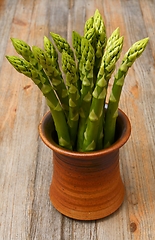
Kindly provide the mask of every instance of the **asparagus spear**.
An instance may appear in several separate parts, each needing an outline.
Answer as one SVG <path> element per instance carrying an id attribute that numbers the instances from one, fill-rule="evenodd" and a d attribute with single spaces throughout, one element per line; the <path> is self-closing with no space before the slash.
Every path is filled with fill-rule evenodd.
<path id="1" fill-rule="evenodd" d="M 103 55 L 103 54 L 106 44 L 107 37 L 106 36 L 106 30 L 104 22 L 100 13 L 98 9 L 95 12 L 94 16 L 91 17 L 86 21 L 84 29 L 84 35 L 87 35 L 91 28 L 95 29 L 95 36 L 93 37 L 94 43 L 93 41 L 93 46 L 95 50 L 95 57 L 96 55 L 94 70 L 96 76 L 97 74 L 101 63 L 101 59 Z"/>
<path id="2" fill-rule="evenodd" d="M 90 28 L 84 35 L 84 39 L 85 37 L 88 41 L 89 39 L 89 41 L 95 49 L 96 32 L 95 28 Z"/>
<path id="3" fill-rule="evenodd" d="M 17 53 L 22 56 L 25 60 L 29 62 L 37 69 L 41 71 L 42 71 L 42 67 L 35 58 L 33 53 L 30 47 L 27 43 L 22 40 L 14 38 L 11 38 L 12 43 Z"/>
<path id="4" fill-rule="evenodd" d="M 44 37 L 44 48 L 49 58 L 52 58 L 56 65 L 56 68 L 59 69 L 58 56 L 58 54 L 54 46 L 50 40 L 45 36 Z"/>
<path id="5" fill-rule="evenodd" d="M 111 53 L 110 55 L 109 52 L 113 51 L 113 45 L 117 45 L 117 41 L 120 37 L 120 36 L 119 28 L 115 29 L 109 38 L 108 38 L 104 55 L 107 55 L 107 59 L 106 61 L 105 68 L 102 73 L 102 68 L 100 69 L 99 74 L 102 74 L 103 74 L 105 70 L 105 72 L 104 76 L 107 83 L 107 86 L 105 86 L 106 88 L 108 87 L 108 83 L 111 76 L 115 68 L 115 63 L 114 65 L 112 61 L 111 64 L 109 64 L 110 60 Z M 99 150 L 103 148 L 103 135 L 104 137 L 103 130 L 103 126 L 105 118 L 105 112 L 103 108 L 103 112 L 102 115 L 100 119 L 99 126 L 98 138 L 97 140 L 96 149 Z M 106 98 L 104 101 L 104 107 L 105 105 Z M 109 55 L 109 61 L 108 58 L 108 53 Z M 119 56 L 119 54 L 117 57 L 118 60 Z M 118 43 L 120 41 L 119 39 Z"/>
<path id="6" fill-rule="evenodd" d="M 73 31 L 72 36 L 72 41 L 73 47 L 75 50 L 75 54 L 78 61 L 80 61 L 80 60 L 82 56 L 81 42 L 83 38 L 84 37 L 79 36 L 81 35 L 77 33 L 78 32 Z M 84 38 L 86 39 L 93 45 L 95 34 L 95 28 L 92 28 L 90 29 L 85 33 Z"/>
<path id="7" fill-rule="evenodd" d="M 11 39 L 14 47 L 18 54 L 19 54 L 26 60 L 32 64 L 36 69 L 40 71 L 40 75 L 41 73 L 46 79 L 46 75 L 43 69 L 43 67 L 49 68 L 48 69 L 49 71 L 47 71 L 49 77 L 49 72 L 50 70 L 50 77 L 54 76 L 52 83 L 57 90 L 58 95 L 64 104 L 63 103 L 63 107 L 66 111 L 66 115 L 67 113 L 68 106 L 68 102 L 67 89 L 65 88 L 65 84 L 63 82 L 60 70 L 59 71 L 58 61 L 58 57 L 55 48 L 50 43 L 47 38 L 44 39 L 47 53 L 51 58 L 52 59 L 48 58 L 47 63 L 48 61 L 48 65 L 46 65 L 46 61 L 42 50 L 36 47 L 36 49 L 34 46 L 34 50 L 36 51 L 33 52 L 28 44 L 21 40 L 14 38 Z M 50 64 L 53 64 L 54 66 L 51 70 L 50 68 Z M 39 60 L 39 59 L 42 59 L 41 63 Z"/>
<path id="8" fill-rule="evenodd" d="M 81 82 L 79 74 L 79 64 L 81 57 L 81 41 L 82 37 L 77 32 L 73 31 L 72 34 L 72 43 L 75 53 L 75 54 L 77 61 L 77 69 L 78 79 L 77 83 L 79 91 L 80 91 L 81 87 Z"/>
<path id="9" fill-rule="evenodd" d="M 83 151 L 91 151 L 96 149 L 97 147 L 97 142 L 100 128 L 101 130 L 102 128 L 102 123 L 103 125 L 102 119 L 104 108 L 104 107 L 106 96 L 108 81 L 115 68 L 116 61 L 117 61 L 120 55 L 121 49 L 122 51 L 123 41 L 123 37 L 121 37 L 112 43 L 114 44 L 107 48 L 103 56 L 99 72 L 97 78 L 97 80 L 95 88 L 93 92 L 93 97 L 89 115 L 87 122 L 87 126 L 84 134 Z"/>
<path id="10" fill-rule="evenodd" d="M 81 58 L 81 41 L 82 37 L 77 32 L 73 31 L 72 34 L 72 44 L 75 51 L 75 54 L 78 61 L 79 62 Z"/>
<path id="11" fill-rule="evenodd" d="M 82 54 L 79 66 L 80 78 L 82 81 L 81 95 L 81 99 L 80 118 L 79 129 L 78 134 L 78 138 L 77 145 L 78 151 L 81 151 L 82 146 L 83 142 L 84 132 L 86 123 L 90 108 L 92 96 L 93 82 L 93 72 L 95 56 L 94 55 L 94 50 L 91 44 L 87 39 L 83 38 L 82 37 L 81 46 L 81 52 Z"/>
<path id="12" fill-rule="evenodd" d="M 45 77 L 43 78 L 47 78 L 47 77 L 44 71 L 42 66 L 39 63 L 35 57 L 30 47 L 27 43 L 22 40 L 14 38 L 11 38 L 12 43 L 17 53 L 21 55 L 26 61 L 30 62 L 35 69 L 40 72 L 41 75 Z"/>
<path id="13" fill-rule="evenodd" d="M 57 58 L 53 56 L 50 54 L 52 56 L 49 56 L 49 54 L 38 47 L 34 46 L 33 45 L 32 49 L 35 57 L 42 66 L 44 69 L 46 74 L 49 78 L 60 100 L 62 106 L 65 112 L 66 116 L 68 116 L 68 103 L 69 99 L 68 98 L 68 94 L 66 86 L 62 77 L 61 71 L 60 70 L 58 66 Z M 56 53 L 54 51 L 54 47 L 53 49 L 54 55 L 56 55 Z"/>
<path id="14" fill-rule="evenodd" d="M 41 74 L 41 72 L 36 70 L 31 63 L 30 63 L 25 60 L 18 57 L 10 56 L 6 56 L 8 60 L 13 66 L 17 71 L 25 75 L 33 80 L 33 81 L 39 88 L 42 92 L 46 99 L 47 105 L 49 106 L 55 125 L 58 136 L 59 145 L 68 149 L 72 149 L 71 143 L 70 142 L 70 138 L 65 116 L 63 110 L 53 89 L 48 79 Z"/>
<path id="15" fill-rule="evenodd" d="M 104 146 L 105 148 L 109 146 L 114 142 L 115 132 L 116 121 L 118 114 L 118 106 L 121 93 L 124 82 L 125 77 L 129 69 L 137 58 L 141 55 L 145 48 L 147 44 L 149 39 L 147 38 L 145 38 L 133 44 L 124 57 L 120 67 L 118 70 L 118 71 L 115 76 L 114 82 L 111 93 L 107 111 L 106 112 L 106 118 L 104 128 L 104 135 L 105 133 L 104 140 Z"/>
<path id="16" fill-rule="evenodd" d="M 56 67 L 59 72 L 61 79 L 62 83 L 59 85 L 59 89 L 62 89 L 62 93 L 58 94 L 60 99 L 61 99 L 62 96 L 62 104 L 64 109 L 65 109 L 66 114 L 67 116 L 68 108 L 68 103 L 69 99 L 68 98 L 68 94 L 67 89 L 62 76 L 61 71 L 59 67 L 58 58 L 58 54 L 54 46 L 51 42 L 47 37 L 44 37 L 44 48 L 50 59 L 51 58 L 52 58 L 54 62 Z M 61 94 L 61 98 L 60 96 Z"/>
<path id="17" fill-rule="evenodd" d="M 82 52 L 83 48 L 82 50 L 81 47 L 82 38 L 77 32 L 73 31 L 72 35 L 72 39 L 73 47 L 75 50 L 75 54 L 78 61 L 77 70 L 79 72 L 80 72 L 79 68 L 79 64 L 82 56 Z M 92 44 L 94 44 L 95 30 L 96 29 L 92 28 L 90 29 L 85 33 L 84 38 L 85 38 Z M 79 89 L 81 89 L 81 85 L 79 82 L 78 86 L 79 84 Z"/>
<path id="18" fill-rule="evenodd" d="M 84 34 L 86 34 L 89 30 L 89 29 L 93 28 L 94 20 L 94 16 L 91 16 L 85 23 L 84 30 Z"/>
<path id="19" fill-rule="evenodd" d="M 94 17 L 93 27 L 95 28 L 96 32 L 96 45 L 95 54 L 96 58 L 95 63 L 95 73 L 97 73 L 99 69 L 101 63 L 101 59 L 103 55 L 103 54 L 106 44 L 107 39 L 106 34 L 106 30 L 104 22 L 101 15 L 98 10 L 98 8 L 95 12 Z"/>
<path id="20" fill-rule="evenodd" d="M 52 33 L 50 33 L 55 43 L 55 44 L 57 47 L 60 53 L 63 53 L 61 52 L 66 51 L 74 60 L 74 55 L 73 51 L 70 46 L 69 44 L 64 38 L 57 34 L 50 32 Z"/>
<path id="21" fill-rule="evenodd" d="M 107 49 L 120 37 L 120 33 L 119 28 L 116 28 L 108 39 L 106 45 L 106 49 Z"/>
<path id="22" fill-rule="evenodd" d="M 80 96 L 77 83 L 78 77 L 77 73 L 76 64 L 72 57 L 66 52 L 63 52 L 62 55 L 62 69 L 66 75 L 66 83 L 68 87 L 69 97 L 69 113 L 68 122 L 71 139 L 71 140 L 73 147 L 75 147 L 75 143 L 77 132 L 79 116 L 79 104 Z"/>

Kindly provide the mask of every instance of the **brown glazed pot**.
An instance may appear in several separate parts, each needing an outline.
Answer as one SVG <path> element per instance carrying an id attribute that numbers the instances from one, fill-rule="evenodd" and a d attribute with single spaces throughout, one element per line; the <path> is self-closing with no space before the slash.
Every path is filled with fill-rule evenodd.
<path id="1" fill-rule="evenodd" d="M 45 115 L 40 123 L 39 128 L 40 137 L 49 148 L 53 150 L 53 175 L 49 193 L 52 204 L 61 213 L 71 218 L 81 220 L 96 220 L 107 216 L 111 214 L 119 208 L 123 201 L 125 192 L 124 185 L 121 178 L 119 166 L 119 149 L 123 146 L 130 136 L 131 128 L 128 117 L 119 109 L 119 115 L 117 119 L 116 136 L 116 141 L 112 146 L 106 149 L 98 151 L 83 153 L 67 150 L 59 146 L 55 141 L 56 135 L 52 118 L 50 112 Z"/>

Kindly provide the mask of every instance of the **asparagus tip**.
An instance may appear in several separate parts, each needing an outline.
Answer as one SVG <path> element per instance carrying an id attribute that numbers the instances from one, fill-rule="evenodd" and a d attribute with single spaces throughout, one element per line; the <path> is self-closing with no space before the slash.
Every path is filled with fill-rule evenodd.
<path id="1" fill-rule="evenodd" d="M 13 56 L 9 56 L 7 55 L 5 56 L 8 61 L 11 62 L 11 59 L 13 59 Z"/>
<path id="2" fill-rule="evenodd" d="M 50 32 L 50 34 L 52 37 L 52 38 L 56 36 L 57 36 L 57 34 L 52 32 Z"/>
<path id="3" fill-rule="evenodd" d="M 148 43 L 149 39 L 149 37 L 143 39 L 146 44 Z"/>
<path id="4" fill-rule="evenodd" d="M 15 48 L 15 45 L 18 39 L 12 37 L 10 38 L 13 45 Z"/>

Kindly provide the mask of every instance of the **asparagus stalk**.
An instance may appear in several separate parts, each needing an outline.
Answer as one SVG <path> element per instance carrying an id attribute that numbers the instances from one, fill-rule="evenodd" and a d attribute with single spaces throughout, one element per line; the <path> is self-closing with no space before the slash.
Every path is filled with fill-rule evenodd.
<path id="1" fill-rule="evenodd" d="M 115 76 L 115 77 L 111 93 L 107 111 L 106 112 L 106 116 L 104 128 L 104 135 L 105 133 L 104 140 L 104 146 L 105 148 L 110 146 L 114 141 L 115 133 L 116 120 L 118 115 L 118 106 L 121 93 L 124 82 L 125 77 L 129 69 L 137 58 L 141 55 L 145 48 L 147 44 L 149 39 L 147 38 L 145 38 L 133 44 L 126 54 L 125 55 L 119 69 Z"/>
<path id="2" fill-rule="evenodd" d="M 77 61 L 77 69 L 78 79 L 77 83 L 79 91 L 80 91 L 81 87 L 81 82 L 79 74 L 79 64 L 81 57 L 81 41 L 82 37 L 77 32 L 73 31 L 72 34 L 72 43 L 75 53 L 75 54 Z"/>
<path id="3" fill-rule="evenodd" d="M 106 44 L 106 48 L 107 50 L 110 46 L 111 47 L 112 44 L 120 37 L 120 33 L 119 28 L 116 28 L 108 39 Z"/>
<path id="4" fill-rule="evenodd" d="M 87 36 L 88 32 L 92 30 L 89 29 L 95 29 L 95 36 L 93 36 L 93 46 L 95 50 L 95 57 L 96 57 L 95 61 L 94 70 L 94 74 L 97 75 L 101 62 L 101 61 L 106 44 L 107 39 L 106 34 L 106 30 L 104 22 L 100 13 L 98 9 L 95 12 L 94 16 L 91 17 L 86 21 L 84 29 L 84 35 Z"/>
<path id="5" fill-rule="evenodd" d="M 89 29 L 93 28 L 94 20 L 94 16 L 91 16 L 85 23 L 84 30 L 84 34 L 86 34 L 89 30 Z"/>
<path id="6" fill-rule="evenodd" d="M 104 111 L 105 100 L 106 98 L 107 87 L 109 79 L 115 68 L 116 61 L 117 61 L 120 55 L 121 49 L 122 51 L 123 41 L 123 37 L 121 37 L 112 43 L 114 44 L 107 48 L 103 56 L 99 72 L 97 78 L 97 80 L 95 88 L 93 92 L 93 97 L 89 115 L 87 122 L 87 126 L 84 135 L 83 147 L 83 151 L 91 151 L 96 149 L 97 147 L 98 135 L 100 135 L 99 130 L 102 129 L 102 118 L 104 115 L 103 111 Z"/>
<path id="7" fill-rule="evenodd" d="M 42 66 L 39 63 L 35 57 L 30 47 L 27 43 L 22 40 L 14 38 L 11 38 L 12 43 L 17 53 L 19 54 L 34 67 L 37 71 L 39 71 L 42 76 L 44 76 L 44 78 L 48 78 L 47 77 L 44 71 Z"/>
<path id="8" fill-rule="evenodd" d="M 6 56 L 8 60 L 13 66 L 17 71 L 25 75 L 33 80 L 33 81 L 39 88 L 42 92 L 46 99 L 47 105 L 49 106 L 55 125 L 58 137 L 59 145 L 68 149 L 72 149 L 68 128 L 63 110 L 53 89 L 48 79 L 41 74 L 41 72 L 36 70 L 31 63 L 30 63 L 25 60 L 18 57 L 10 56 Z"/>
<path id="9" fill-rule="evenodd" d="M 78 33 L 74 31 L 72 33 L 72 44 L 75 51 L 75 54 L 78 61 L 79 62 L 81 58 L 81 40 L 82 38 L 79 33 Z"/>
<path id="10" fill-rule="evenodd" d="M 111 76 L 115 68 L 115 63 L 114 65 L 112 61 L 111 64 L 109 64 L 111 55 L 109 55 L 109 59 L 108 61 L 108 56 L 109 52 L 113 51 L 113 45 L 117 45 L 117 41 L 120 37 L 120 32 L 118 27 L 117 29 L 115 29 L 109 38 L 108 38 L 104 55 L 107 55 L 107 58 L 105 68 L 102 73 L 102 68 L 100 69 L 99 74 L 102 74 L 103 74 L 105 70 L 105 72 L 104 76 L 107 83 L 107 86 L 105 86 L 106 88 L 108 87 L 108 83 Z M 103 148 L 103 135 L 104 137 L 103 130 L 103 126 L 105 118 L 105 109 L 103 109 L 103 111 L 102 115 L 100 119 L 99 125 L 99 129 L 96 149 L 99 150 Z M 105 107 L 106 98 L 104 101 L 104 105 Z M 118 59 L 120 54 L 119 53 L 116 60 Z M 118 43 L 120 41 L 119 39 Z M 99 80 L 99 77 L 98 78 Z"/>
<path id="11" fill-rule="evenodd" d="M 69 99 L 68 98 L 68 94 L 66 86 L 62 77 L 61 71 L 60 70 L 58 66 L 57 59 L 58 58 L 54 57 L 56 54 L 54 51 L 54 47 L 53 50 L 54 56 L 50 55 L 46 52 L 39 48 L 40 47 L 33 46 L 32 49 L 35 57 L 42 66 L 44 69 L 46 74 L 49 78 L 60 100 L 62 106 L 65 112 L 66 116 L 68 116 L 68 103 Z"/>
<path id="12" fill-rule="evenodd" d="M 84 132 L 86 126 L 87 116 L 88 118 L 91 103 L 93 86 L 93 73 L 94 63 L 95 59 L 94 50 L 91 44 L 87 39 L 83 38 L 82 37 L 81 46 L 81 52 L 82 54 L 79 66 L 80 78 L 82 82 L 81 95 L 81 102 L 80 107 L 81 105 L 80 112 L 80 120 L 78 134 L 78 138 L 77 145 L 78 151 L 81 151 L 82 145 L 83 144 Z"/>
<path id="13" fill-rule="evenodd" d="M 55 44 L 57 47 L 60 53 L 63 53 L 61 52 L 66 51 L 74 60 L 74 55 L 73 51 L 70 46 L 69 44 L 64 38 L 57 34 L 50 32 L 52 33 L 50 33 L 55 43 Z"/>
<path id="14" fill-rule="evenodd" d="M 35 58 L 33 53 L 30 47 L 27 43 L 22 40 L 14 38 L 11 38 L 12 43 L 17 53 L 22 56 L 25 60 L 31 63 L 37 70 L 42 71 L 43 74 L 43 70 L 42 67 Z"/>
<path id="15" fill-rule="evenodd" d="M 68 122 L 71 139 L 71 140 L 73 147 L 75 147 L 77 131 L 78 126 L 79 114 L 79 104 L 80 96 L 77 83 L 78 77 L 76 66 L 76 64 L 72 57 L 66 52 L 63 52 L 62 55 L 62 69 L 66 75 L 66 83 L 68 87 L 69 97 L 69 113 Z"/>
<path id="16" fill-rule="evenodd" d="M 84 34 L 84 38 L 85 38 L 91 43 L 94 48 L 95 48 L 96 33 L 96 32 L 95 28 L 91 28 Z"/>
<path id="17" fill-rule="evenodd" d="M 77 67 L 77 71 L 78 73 L 80 72 L 79 67 L 80 62 L 82 55 L 82 50 L 84 49 L 80 49 L 84 47 L 81 47 L 82 39 L 82 38 L 77 32 L 73 31 L 72 35 L 72 39 L 73 47 L 74 48 L 76 57 L 78 61 Z M 88 40 L 93 46 L 94 42 L 95 34 L 95 30 L 96 29 L 92 28 L 90 29 L 85 33 L 84 38 Z M 79 91 L 81 88 L 81 83 L 78 83 L 79 87 Z M 79 79 L 80 81 L 80 78 Z"/>
<path id="18" fill-rule="evenodd" d="M 68 101 L 69 101 L 67 89 L 62 76 L 61 71 L 59 67 L 58 58 L 58 54 L 54 46 L 49 39 L 45 36 L 44 39 L 44 48 L 49 58 L 52 58 L 54 62 L 54 64 L 56 68 L 59 72 L 60 77 L 61 81 L 61 82 L 57 88 L 57 89 L 59 88 L 60 93 L 58 93 L 58 95 L 61 101 L 61 103 L 64 109 L 65 109 L 66 115 L 68 115 L 68 110 L 69 108 L 68 103 L 69 105 Z M 53 83 L 53 85 L 57 85 L 55 84 Z M 61 99 L 62 97 L 62 101 Z"/>
<path id="19" fill-rule="evenodd" d="M 35 46 L 31 49 L 29 45 L 23 41 L 13 38 L 11 40 L 15 49 L 24 59 L 7 56 L 8 61 L 14 66 L 17 71 L 32 79 L 42 92 L 45 97 L 53 118 L 58 136 L 59 145 L 68 149 L 83 151 L 90 151 L 99 149 L 103 147 L 103 131 L 104 133 L 104 148 L 114 143 L 116 119 L 118 114 L 118 105 L 125 77 L 129 69 L 137 58 L 141 55 L 147 44 L 148 38 L 140 40 L 132 46 L 125 55 L 118 71 L 114 78 L 114 82 L 109 101 L 108 108 L 105 115 L 104 109 L 108 84 L 110 78 L 115 68 L 116 62 L 119 58 L 124 38 L 119 36 L 119 28 L 116 29 L 108 40 L 106 36 L 106 29 L 101 15 L 97 9 L 94 15 L 86 21 L 84 29 L 84 37 L 73 31 L 72 38 L 72 43 L 75 53 L 77 61 L 77 67 L 72 49 L 66 40 L 57 34 L 51 33 L 53 39 L 57 48 L 62 55 L 62 68 L 66 76 L 66 86 L 65 84 L 58 63 L 58 55 L 54 46 L 47 37 L 44 37 L 44 47 L 45 51 Z M 68 123 L 66 120 L 66 115 L 68 118 Z M 77 149 L 75 148 L 77 140 Z M 78 132 L 78 137 L 76 136 Z M 80 114 L 80 123 L 79 121 Z"/>
<path id="20" fill-rule="evenodd" d="M 49 58 L 52 58 L 55 64 L 56 64 L 56 68 L 59 69 L 58 56 L 58 54 L 54 46 L 50 40 L 45 36 L 44 37 L 44 48 Z"/>
<path id="21" fill-rule="evenodd" d="M 96 45 L 95 54 L 96 58 L 95 63 L 95 70 L 94 68 L 95 73 L 97 73 L 99 69 L 101 62 L 101 61 L 106 44 L 107 39 L 106 34 L 106 30 L 104 22 L 100 13 L 97 8 L 96 12 L 95 10 L 94 18 L 93 27 L 95 28 L 96 32 Z"/>

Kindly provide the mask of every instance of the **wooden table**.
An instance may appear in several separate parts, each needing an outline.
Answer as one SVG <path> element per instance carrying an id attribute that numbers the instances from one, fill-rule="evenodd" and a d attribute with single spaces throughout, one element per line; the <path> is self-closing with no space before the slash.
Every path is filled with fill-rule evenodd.
<path id="1" fill-rule="evenodd" d="M 0 7 L 0 240 L 26 240 L 30 239 L 41 240 L 76 240 L 125 240 L 130 239 L 151 240 L 155 239 L 155 49 L 155 0 L 104 0 L 100 1 L 86 0 L 0 0 Z M 122 176 L 126 189 L 126 194 L 124 202 L 120 209 L 110 216 L 97 221 L 85 222 L 76 221 L 63 216 L 55 210 L 50 202 L 48 194 L 52 171 L 51 151 L 41 142 L 38 133 L 38 125 L 43 115 L 48 109 L 44 99 L 38 89 L 30 80 L 13 69 L 6 59 L 4 55 L 16 55 L 9 37 L 19 38 L 27 42 L 30 46 L 35 45 L 43 47 L 43 35 L 50 37 L 50 31 L 57 33 L 64 37 L 71 43 L 71 33 L 73 29 L 82 34 L 85 20 L 92 16 L 97 7 L 100 11 L 105 21 L 108 37 L 116 27 L 120 27 L 120 31 L 124 38 L 123 54 L 136 41 L 148 36 L 150 40 L 146 50 L 129 71 L 126 80 L 120 104 L 120 108 L 129 116 L 132 127 L 132 132 L 129 142 L 120 150 L 120 163 Z"/>

